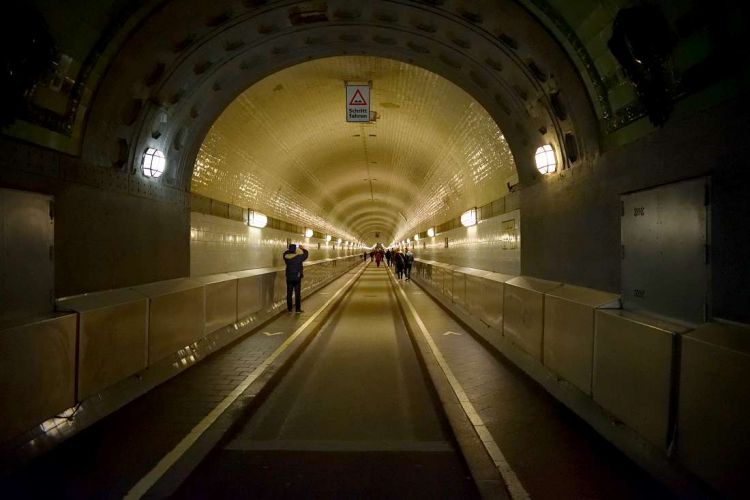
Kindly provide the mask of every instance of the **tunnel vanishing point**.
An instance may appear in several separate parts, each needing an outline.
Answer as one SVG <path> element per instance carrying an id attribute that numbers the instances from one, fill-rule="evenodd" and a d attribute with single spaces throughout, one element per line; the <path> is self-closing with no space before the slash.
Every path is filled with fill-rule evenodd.
<path id="1" fill-rule="evenodd" d="M 133 406 L 251 338 L 288 345 L 328 332 L 316 323 L 341 309 L 340 329 L 378 297 L 394 297 L 376 307 L 402 317 L 435 403 L 444 406 L 448 437 L 483 497 L 545 497 L 514 453 L 460 379 L 491 376 L 481 363 L 453 371 L 445 342 L 470 340 L 552 402 L 675 497 L 742 497 L 750 467 L 750 243 L 748 103 L 747 7 L 741 2 L 586 0 L 286 0 L 112 0 L 56 2 L 13 1 L 4 6 L 0 161 L 0 462 L 5 479 L 72 447 Z M 299 319 L 285 317 L 284 249 L 300 242 L 310 253 L 303 282 L 306 313 Z M 236 386 L 270 399 L 275 375 L 243 378 L 265 368 L 281 375 L 297 357 L 276 354 L 240 371 Z M 411 282 L 401 281 L 363 256 L 378 248 L 410 248 L 415 256 Z M 365 335 L 353 344 L 359 360 L 379 359 L 378 342 Z M 116 487 L 138 497 L 139 473 Z M 357 323 L 363 331 L 385 332 L 377 317 Z M 516 426 L 532 425 L 521 410 L 506 417 Z M 237 401 L 249 415 L 254 404 L 237 388 Z M 397 393 L 400 382 L 381 387 L 372 390 Z M 155 453 L 147 471 L 167 453 Z"/>

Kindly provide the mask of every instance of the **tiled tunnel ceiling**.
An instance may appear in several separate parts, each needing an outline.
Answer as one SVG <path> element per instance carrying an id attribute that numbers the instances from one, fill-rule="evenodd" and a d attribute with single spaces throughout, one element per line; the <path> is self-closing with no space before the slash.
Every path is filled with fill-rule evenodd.
<path id="1" fill-rule="evenodd" d="M 484 109 L 470 96 L 448 80 L 418 67 L 385 58 L 365 56 L 343 56 L 316 60 L 290 67 L 258 82 L 233 101 L 213 125 L 200 148 L 192 179 L 192 192 L 249 208 L 337 236 L 370 244 L 380 241 L 386 244 L 408 229 L 422 229 L 505 195 L 507 179 L 515 176 L 515 163 L 501 130 Z M 379 113 L 376 123 L 358 124 L 345 122 L 345 82 L 372 82 L 371 109 Z"/>

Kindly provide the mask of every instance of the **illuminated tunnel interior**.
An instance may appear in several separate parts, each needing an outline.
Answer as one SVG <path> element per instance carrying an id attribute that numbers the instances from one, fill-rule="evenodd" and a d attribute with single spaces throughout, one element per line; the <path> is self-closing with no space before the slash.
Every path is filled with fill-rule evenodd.
<path id="1" fill-rule="evenodd" d="M 510 187 L 519 184 L 512 153 L 499 128 L 481 105 L 455 85 L 433 73 L 405 63 L 376 57 L 347 56 L 308 61 L 271 75 L 248 89 L 231 103 L 212 126 L 198 152 L 191 183 L 192 194 L 241 207 L 253 207 L 253 211 L 279 220 L 293 220 L 300 226 L 313 229 L 323 241 L 320 250 L 313 244 L 313 257 L 352 248 L 353 243 L 370 247 L 377 245 L 394 246 L 423 234 L 421 249 L 434 253 L 444 246 L 444 238 L 427 237 L 426 230 L 453 220 L 469 209 L 504 201 Z M 204 236 L 213 233 L 206 218 L 195 214 L 191 239 L 191 274 L 231 271 L 252 267 L 248 262 L 223 263 L 223 257 Z M 370 90 L 371 110 L 378 118 L 368 123 L 349 123 L 341 119 L 345 82 L 362 81 L 373 83 Z M 518 251 L 506 259 L 487 259 L 491 270 L 517 274 L 520 270 Z M 255 252 L 246 251 L 247 259 Z M 237 237 L 243 236 L 239 225 Z"/>
<path id="2" fill-rule="evenodd" d="M 393 430 L 434 402 L 437 414 L 426 418 L 438 450 L 454 454 L 435 461 L 474 482 L 458 496 L 543 497 L 559 486 L 562 497 L 600 496 L 627 483 L 618 494 L 738 495 L 750 464 L 749 400 L 750 344 L 748 157 L 748 56 L 743 44 L 749 13 L 739 2 L 508 0 L 216 0 L 70 1 L 33 0 L 4 6 L 0 170 L 0 479 L 34 482 L 68 451 L 79 457 L 99 457 L 98 440 L 129 449 L 129 460 L 102 456 L 99 470 L 69 466 L 71 491 L 191 496 L 186 485 L 210 485 L 186 474 L 214 448 L 215 465 L 251 448 L 264 423 L 226 423 L 229 414 L 288 415 L 304 429 L 303 411 L 271 388 L 337 381 L 337 368 L 357 368 L 357 357 L 400 372 L 404 379 L 383 373 L 393 399 L 383 407 L 412 410 Z M 302 283 L 305 314 L 286 316 L 285 251 L 294 242 L 309 251 Z M 149 412 L 164 409 L 150 446 L 114 440 L 107 429 L 128 429 L 130 412 Z M 410 251 L 410 281 L 368 257 L 380 248 Z M 562 467 L 544 485 L 550 461 L 582 464 L 590 473 Z M 173 396 L 193 392 L 204 398 L 182 413 Z M 191 451 L 171 465 L 159 466 L 171 448 Z M 346 411 L 323 410 L 308 418 L 331 417 L 334 428 Z M 365 105 L 355 122 L 347 120 L 347 108 Z M 393 477 L 409 482 L 403 459 Z M 407 384 L 422 377 L 425 387 L 406 390 Z M 287 370 L 298 385 L 276 379 Z M 324 365 L 330 351 L 342 364 Z M 411 345 L 417 358 L 397 354 Z M 300 400 L 315 401 L 317 393 L 301 393 Z M 116 470 L 128 471 L 114 487 Z M 179 441 L 200 434 L 190 446 Z"/>

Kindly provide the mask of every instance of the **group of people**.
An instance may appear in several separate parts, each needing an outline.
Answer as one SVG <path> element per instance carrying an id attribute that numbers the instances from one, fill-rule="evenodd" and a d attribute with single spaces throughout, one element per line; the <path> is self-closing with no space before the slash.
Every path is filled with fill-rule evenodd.
<path id="1" fill-rule="evenodd" d="M 301 245 L 289 244 L 288 249 L 283 255 L 286 267 L 287 299 L 287 308 L 288 312 L 302 313 L 301 306 L 301 283 L 303 276 L 303 262 L 308 258 L 309 252 Z M 395 266 L 398 280 L 410 281 L 411 271 L 415 256 L 407 246 L 403 251 L 399 248 L 383 250 L 379 247 L 369 252 L 369 256 L 379 267 L 384 258 L 389 268 Z M 367 259 L 368 253 L 364 251 L 363 260 Z"/>
<path id="2" fill-rule="evenodd" d="M 384 252 L 382 248 L 377 248 L 369 252 L 363 252 L 363 260 L 367 260 L 368 256 L 379 268 L 382 261 L 385 260 L 388 267 L 395 267 L 398 281 L 403 279 L 410 281 L 412 266 L 413 268 L 414 254 L 407 246 L 404 250 L 398 247 L 392 250 L 387 248 Z"/>

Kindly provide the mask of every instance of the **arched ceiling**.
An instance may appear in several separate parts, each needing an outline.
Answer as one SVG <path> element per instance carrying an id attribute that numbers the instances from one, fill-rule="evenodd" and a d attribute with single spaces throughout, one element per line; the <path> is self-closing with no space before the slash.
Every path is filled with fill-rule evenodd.
<path id="1" fill-rule="evenodd" d="M 199 194 L 256 210 L 350 240 L 387 243 L 407 229 L 427 227 L 505 195 L 507 181 L 516 176 L 514 161 L 508 144 L 496 123 L 475 99 L 449 81 L 422 68 L 394 60 L 370 56 L 343 56 L 315 60 L 284 69 L 256 83 L 231 103 L 212 126 L 199 151 L 193 173 L 191 190 Z M 371 107 L 379 117 L 372 123 L 346 123 L 344 82 L 372 82 Z"/>
<path id="2" fill-rule="evenodd" d="M 563 49 L 528 11 L 511 0 L 480 2 L 470 9 L 465 3 L 426 4 L 412 1 L 242 2 L 240 6 L 229 0 L 192 4 L 187 11 L 185 0 L 166 1 L 132 32 L 107 69 L 88 114 L 82 156 L 88 162 L 131 170 L 138 193 L 156 193 L 190 189 L 198 151 L 216 120 L 237 97 L 262 79 L 307 61 L 352 54 L 387 58 L 428 70 L 459 86 L 475 99 L 500 126 L 514 157 L 521 186 L 541 181 L 533 165 L 533 153 L 539 144 L 552 143 L 565 167 L 593 159 L 598 153 L 598 125 L 584 85 Z M 142 152 L 152 146 L 167 153 L 168 170 L 158 182 L 141 178 L 137 168 Z M 310 150 L 317 162 L 326 163 L 329 149 Z M 343 197 L 315 196 L 323 206 Z M 349 189 L 333 184 L 327 190 Z M 299 134 L 300 141 L 309 134 Z"/>
<path id="3" fill-rule="evenodd" d="M 62 2 L 32 0 L 9 3 L 5 34 L 15 43 L 12 62 L 39 70 L 17 73 L 23 81 L 34 85 L 5 93 L 5 114 L 17 119 L 3 127 L 3 133 L 79 156 L 88 164 L 131 172 L 137 192 L 169 197 L 164 191 L 189 188 L 195 156 L 207 130 L 224 107 L 249 86 L 276 71 L 309 59 L 346 54 L 383 55 L 430 69 L 466 89 L 502 125 L 509 143 L 515 150 L 521 185 L 536 182 L 526 147 L 542 140 L 556 144 L 563 154 L 586 164 L 598 156 L 601 136 L 613 134 L 644 115 L 643 105 L 608 46 L 616 13 L 634 4 L 629 0 L 371 0 L 364 2 L 348 0 L 138 0 L 111 0 Z M 676 33 L 676 45 L 670 65 L 685 86 L 675 89 L 677 97 L 715 81 L 725 72 L 712 70 L 719 61 L 730 61 L 741 45 L 744 13 L 740 1 L 715 7 L 702 2 L 646 2 L 660 9 Z M 145 143 L 170 150 L 171 174 L 158 186 L 138 178 L 136 166 Z M 646 130 L 641 128 L 604 141 L 604 147 L 635 139 Z M 41 55 L 32 49 L 39 39 L 51 40 L 50 50 Z"/>

